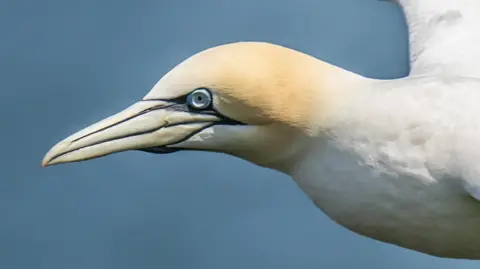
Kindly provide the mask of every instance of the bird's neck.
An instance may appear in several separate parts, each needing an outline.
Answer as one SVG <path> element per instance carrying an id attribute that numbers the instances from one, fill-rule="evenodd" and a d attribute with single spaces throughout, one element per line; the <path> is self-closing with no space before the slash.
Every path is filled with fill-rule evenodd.
<path id="1" fill-rule="evenodd" d="M 314 109 L 313 110 L 310 129 L 307 133 L 309 137 L 318 138 L 324 137 L 324 133 L 345 123 L 352 113 L 352 108 L 358 106 L 358 100 L 366 99 L 364 97 L 370 94 L 372 89 L 374 89 L 378 83 L 378 80 L 365 77 L 342 68 L 322 61 L 318 61 L 318 78 L 315 82 L 312 90 L 315 91 L 315 97 L 311 104 Z"/>
<path id="2" fill-rule="evenodd" d="M 254 156 L 241 156 L 258 165 L 276 170 L 287 174 L 305 154 L 309 152 L 315 142 L 325 136 L 325 133 L 341 125 L 349 114 L 349 110 L 358 98 L 357 97 L 366 93 L 373 80 L 354 73 L 307 55 L 301 55 L 292 60 L 293 69 L 289 78 L 285 79 L 285 83 L 279 83 L 285 90 L 286 86 L 292 92 L 278 91 L 291 97 L 276 109 L 275 123 L 267 126 L 263 126 L 253 129 L 259 137 L 266 137 L 267 141 L 259 141 Z"/>
<path id="3" fill-rule="evenodd" d="M 282 158 L 277 159 L 268 165 L 269 167 L 290 175 L 293 168 L 294 170 L 298 163 L 311 153 L 312 149 L 317 148 L 319 141 L 323 141 L 332 133 L 353 121 L 355 117 L 354 112 L 359 106 L 358 102 L 365 99 L 371 94 L 371 90 L 375 88 L 378 80 L 370 79 L 325 62 L 319 61 L 318 66 L 319 74 L 315 76 L 312 90 L 317 92 L 311 96 L 315 97 L 311 103 L 314 108 L 310 123 L 306 129 L 293 129 L 290 133 L 292 143 L 288 148 L 288 154 L 282 154 Z"/>

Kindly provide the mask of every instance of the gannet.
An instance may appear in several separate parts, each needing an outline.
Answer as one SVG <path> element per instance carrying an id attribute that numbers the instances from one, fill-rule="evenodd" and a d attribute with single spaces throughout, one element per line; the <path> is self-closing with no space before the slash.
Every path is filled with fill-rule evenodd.
<path id="1" fill-rule="evenodd" d="M 73 134 L 50 149 L 43 159 L 42 166 L 86 160 L 122 151 L 135 150 L 164 154 L 182 150 L 196 150 L 225 153 L 247 160 L 254 164 L 282 172 L 290 176 L 321 210 L 337 223 L 358 234 L 401 247 L 439 257 L 470 259 L 480 259 L 480 104 L 480 63 L 480 30 L 480 0 L 397 0 L 406 15 L 410 36 L 411 74 L 403 79 L 381 80 L 364 77 L 291 48 L 262 42 L 241 42 L 225 44 L 204 50 L 183 61 L 162 77 L 146 96 L 121 112 Z"/>

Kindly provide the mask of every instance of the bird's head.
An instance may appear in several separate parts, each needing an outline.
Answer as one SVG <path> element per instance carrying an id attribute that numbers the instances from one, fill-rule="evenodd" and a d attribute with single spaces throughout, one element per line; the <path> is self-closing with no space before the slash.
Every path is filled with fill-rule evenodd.
<path id="1" fill-rule="evenodd" d="M 329 124 L 329 112 L 338 99 L 342 99 L 341 83 L 350 76 L 342 77 L 338 74 L 347 74 L 347 72 L 300 52 L 283 47 L 266 43 L 248 42 L 223 45 L 205 50 L 185 60 L 165 75 L 144 98 L 122 111 L 74 134 L 55 145 L 44 157 L 42 166 L 86 160 L 128 150 L 140 150 L 156 153 L 168 153 L 180 150 L 196 150 L 220 152 L 234 155 L 260 165 L 273 167 L 300 152 L 305 145 L 302 141 L 316 135 Z"/>

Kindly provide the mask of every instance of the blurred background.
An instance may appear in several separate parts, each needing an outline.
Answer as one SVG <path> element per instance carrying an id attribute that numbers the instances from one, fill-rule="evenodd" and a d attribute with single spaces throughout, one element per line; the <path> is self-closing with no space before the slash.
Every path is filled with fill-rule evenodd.
<path id="1" fill-rule="evenodd" d="M 338 268 L 438 268 L 479 268 L 480 262 L 440 259 L 375 241 L 350 232 L 331 221 L 306 197 L 288 177 L 229 156 L 211 153 L 185 152 L 162 156 L 138 152 L 128 152 L 90 161 L 40 169 L 40 163 L 43 156 L 52 145 L 73 132 L 122 109 L 144 96 L 162 75 L 185 58 L 201 50 L 224 43 L 247 40 L 272 42 L 302 51 L 365 76 L 388 79 L 405 76 L 408 71 L 407 29 L 400 9 L 393 4 L 371 0 L 179 0 L 175 1 L 147 0 L 126 1 L 122 0 L 0 0 L 0 253 L 0 268 L 5 269 L 188 268 L 293 268 L 297 269 Z"/>

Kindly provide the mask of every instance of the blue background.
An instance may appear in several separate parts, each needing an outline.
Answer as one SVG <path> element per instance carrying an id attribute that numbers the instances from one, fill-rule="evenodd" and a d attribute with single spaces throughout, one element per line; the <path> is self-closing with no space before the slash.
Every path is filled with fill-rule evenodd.
<path id="1" fill-rule="evenodd" d="M 164 156 L 135 152 L 122 153 L 91 161 L 40 169 L 40 162 L 44 154 L 52 145 L 73 132 L 122 109 L 144 96 L 162 75 L 186 57 L 206 48 L 228 42 L 250 40 L 271 42 L 295 48 L 352 71 L 374 78 L 393 78 L 405 76 L 408 70 L 407 33 L 403 17 L 398 6 L 374 0 L 179 0 L 175 1 L 145 0 L 127 1 L 121 0 L 0 0 L 0 169 L 0 269 L 153 268 L 371 268 L 478 268 L 480 262 L 439 259 L 382 243 L 354 234 L 334 223 L 315 207 L 288 177 L 229 156 L 211 153 L 185 152 Z"/>

